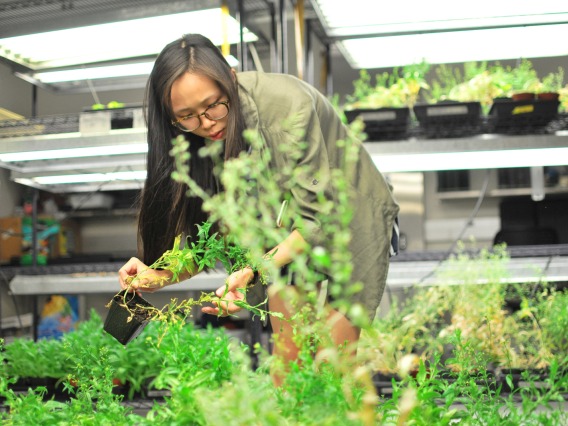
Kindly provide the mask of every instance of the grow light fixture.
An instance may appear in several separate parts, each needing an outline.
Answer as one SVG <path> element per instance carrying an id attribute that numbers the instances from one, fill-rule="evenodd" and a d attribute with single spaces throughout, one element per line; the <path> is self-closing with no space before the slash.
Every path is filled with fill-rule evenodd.
<path id="1" fill-rule="evenodd" d="M 43 83 L 56 83 L 69 81 L 86 80 L 92 80 L 105 78 L 109 78 L 133 76 L 146 76 L 150 74 L 154 63 L 152 60 L 143 62 L 128 64 L 79 68 L 66 70 L 41 72 L 32 74 L 31 79 Z M 225 56 L 230 66 L 234 67 L 238 66 L 238 61 L 234 56 Z M 24 78 L 29 77 L 21 73 L 16 73 L 17 76 Z"/>
<path id="2" fill-rule="evenodd" d="M 563 39 L 568 32 L 568 23 L 545 26 L 506 28 L 484 30 L 476 30 L 460 32 L 444 32 L 424 34 L 352 39 L 340 41 L 338 46 L 352 67 L 360 69 L 385 68 L 419 63 L 423 60 L 431 64 L 437 64 L 478 61 L 560 56 L 568 55 L 568 45 L 554 41 Z"/>
<path id="3" fill-rule="evenodd" d="M 445 30 L 491 28 L 541 24 L 568 23 L 568 9 L 565 0 L 543 0 L 536 2 L 509 0 L 477 0 L 474 7 L 464 7 L 454 0 L 433 0 L 426 2 L 422 0 L 409 0 L 403 3 L 385 3 L 374 0 L 351 0 L 347 8 L 344 3 L 333 0 L 312 0 L 312 4 L 322 23 L 328 36 L 340 38 L 367 35 L 388 35 Z"/>
<path id="4" fill-rule="evenodd" d="M 224 15 L 221 8 L 210 9 L 137 19 L 47 32 L 0 39 L 0 55 L 12 61 L 35 71 L 74 66 L 107 61 L 122 60 L 132 58 L 146 58 L 157 55 L 167 43 L 179 38 L 185 33 L 199 33 L 207 37 L 216 45 L 222 45 L 225 41 L 231 44 L 240 42 L 240 27 L 238 22 L 230 16 Z M 243 41 L 248 42 L 258 41 L 258 37 L 247 29 L 243 28 Z"/>
<path id="5" fill-rule="evenodd" d="M 432 64 L 542 57 L 563 56 L 568 54 L 568 47 L 556 41 L 563 40 L 568 32 L 568 7 L 565 0 L 544 0 L 537 2 L 519 2 L 511 0 L 481 0 L 475 4 L 475 8 L 465 8 L 452 0 L 434 0 L 430 2 L 415 0 L 400 3 L 400 7 L 389 3 L 388 9 L 375 0 L 353 0 L 347 9 L 342 3 L 331 0 L 313 0 L 314 7 L 325 29 L 327 35 L 337 40 L 337 45 L 352 67 L 358 69 L 386 68 L 418 63 L 423 60 Z"/>

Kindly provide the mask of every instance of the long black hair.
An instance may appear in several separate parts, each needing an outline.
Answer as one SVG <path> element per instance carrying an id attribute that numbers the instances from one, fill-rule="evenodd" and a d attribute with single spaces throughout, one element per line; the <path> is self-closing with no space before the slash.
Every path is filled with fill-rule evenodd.
<path id="1" fill-rule="evenodd" d="M 176 235 L 184 233 L 194 240 L 197 230 L 196 225 L 208 219 L 202 208 L 202 199 L 186 196 L 187 187 L 172 180 L 171 175 L 174 168 L 173 158 L 169 154 L 172 147 L 171 140 L 182 133 L 190 143 L 190 177 L 206 191 L 211 194 L 217 193 L 220 189 L 213 172 L 213 160 L 209 158 L 200 158 L 196 153 L 204 144 L 204 139 L 192 133 L 183 133 L 170 123 L 173 118 L 170 95 L 173 83 L 187 72 L 203 75 L 213 80 L 227 97 L 230 105 L 224 145 L 224 159 L 234 158 L 246 148 L 242 133 L 245 126 L 240 107 L 236 82 L 231 68 L 217 47 L 207 38 L 197 34 L 189 34 L 167 45 L 161 52 L 156 60 L 147 84 L 145 100 L 146 119 L 148 130 L 147 176 L 144 189 L 141 194 L 138 221 L 139 243 L 139 255 L 146 264 L 150 264 L 170 248 Z"/>

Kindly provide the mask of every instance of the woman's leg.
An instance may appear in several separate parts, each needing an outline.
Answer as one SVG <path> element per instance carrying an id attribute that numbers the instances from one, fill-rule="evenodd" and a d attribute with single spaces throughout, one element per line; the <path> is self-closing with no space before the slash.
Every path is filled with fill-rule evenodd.
<path id="1" fill-rule="evenodd" d="M 284 319 L 270 316 L 273 333 L 273 355 L 276 361 L 271 370 L 272 379 L 275 386 L 281 386 L 288 371 L 290 362 L 297 361 L 299 350 L 294 339 L 294 324 L 289 321 L 296 311 L 293 307 L 297 305 L 298 291 L 292 286 L 288 286 L 277 291 L 269 287 L 269 311 L 283 313 Z M 346 316 L 326 305 L 327 313 L 326 330 L 329 334 L 333 347 L 340 350 L 340 362 L 346 362 L 350 364 L 355 362 L 358 342 L 360 334 L 360 329 L 354 326 Z"/>
<path id="2" fill-rule="evenodd" d="M 270 320 L 273 333 L 273 350 L 272 354 L 276 362 L 272 363 L 271 375 L 274 385 L 279 388 L 282 385 L 289 367 L 290 362 L 297 360 L 299 352 L 298 348 L 294 341 L 293 326 L 289 321 L 292 316 L 290 302 L 290 298 L 294 298 L 298 295 L 293 287 L 286 287 L 276 292 L 273 288 L 269 288 L 269 311 L 283 313 L 284 319 L 281 319 L 274 316 L 270 316 Z"/>
<path id="3" fill-rule="evenodd" d="M 354 326 L 348 318 L 340 312 L 329 307 L 327 318 L 327 326 L 330 331 L 332 342 L 336 348 L 344 347 L 343 353 L 348 357 L 356 357 L 357 347 L 361 331 L 358 327 Z"/>

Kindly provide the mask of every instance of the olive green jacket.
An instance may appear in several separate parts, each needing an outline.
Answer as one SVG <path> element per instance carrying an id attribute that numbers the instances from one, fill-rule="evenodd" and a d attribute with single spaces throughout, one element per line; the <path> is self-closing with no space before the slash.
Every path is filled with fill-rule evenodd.
<path id="1" fill-rule="evenodd" d="M 313 87 L 291 75 L 253 72 L 238 73 L 239 97 L 247 128 L 257 131 L 270 151 L 272 164 L 275 170 L 282 170 L 293 162 L 293 167 L 307 167 L 306 171 L 289 191 L 302 219 L 299 232 L 312 247 L 321 246 L 326 247 L 329 238 L 320 226 L 321 203 L 318 199 L 318 195 L 324 194 L 327 200 L 337 200 L 337 190 L 332 183 L 332 170 L 342 168 L 344 161 L 344 151 L 336 143 L 347 138 L 347 129 L 327 98 Z M 352 297 L 351 302 L 362 304 L 368 311 L 370 318 L 374 317 L 384 290 L 388 269 L 390 243 L 394 221 L 399 209 L 388 184 L 358 140 L 357 163 L 347 171 L 353 214 L 350 224 L 351 238 L 348 247 L 352 256 L 352 282 L 362 282 L 364 289 Z M 293 159 L 279 148 L 284 145 L 298 145 L 299 138 L 307 144 L 300 159 Z M 300 227 L 294 224 L 290 230 Z"/>

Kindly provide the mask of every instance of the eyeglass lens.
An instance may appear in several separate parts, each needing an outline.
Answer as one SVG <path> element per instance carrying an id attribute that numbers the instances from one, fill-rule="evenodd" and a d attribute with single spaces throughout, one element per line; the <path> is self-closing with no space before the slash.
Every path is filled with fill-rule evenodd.
<path id="1" fill-rule="evenodd" d="M 198 116 L 193 116 L 178 123 L 186 129 L 190 131 L 197 129 L 201 124 L 200 120 L 200 116 L 203 115 L 211 120 L 218 120 L 224 118 L 228 113 L 228 106 L 224 103 L 218 103 L 213 105 L 206 109 L 203 113 Z"/>

